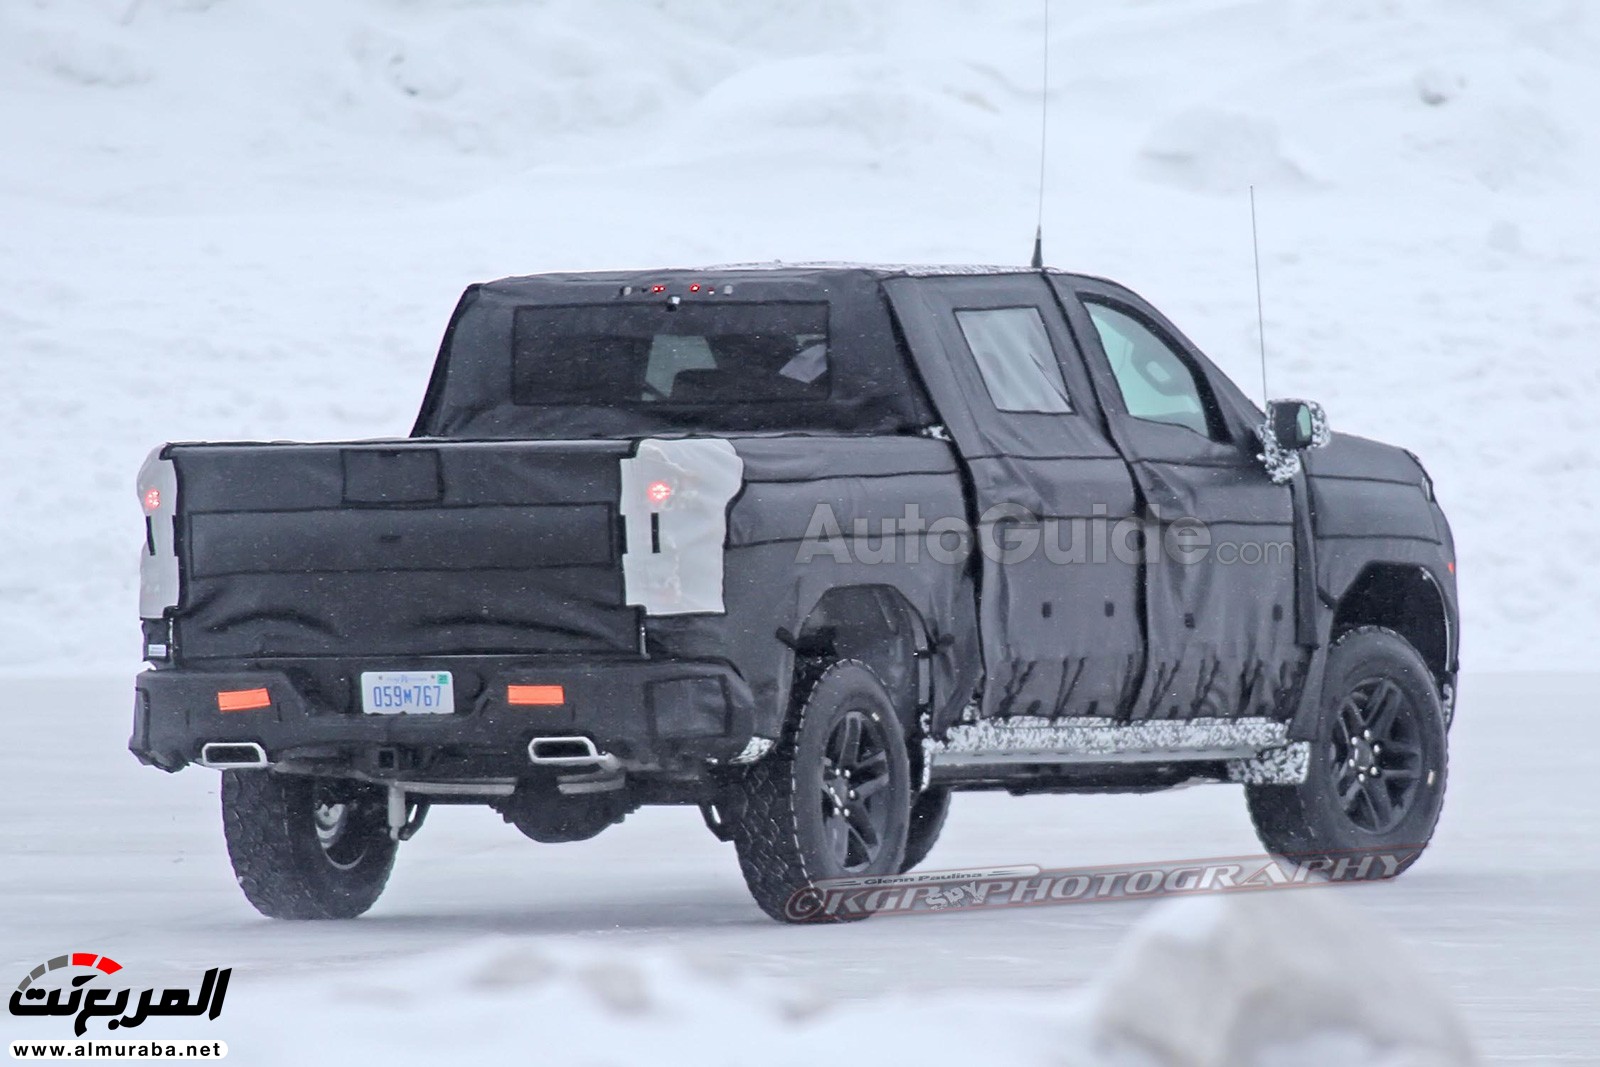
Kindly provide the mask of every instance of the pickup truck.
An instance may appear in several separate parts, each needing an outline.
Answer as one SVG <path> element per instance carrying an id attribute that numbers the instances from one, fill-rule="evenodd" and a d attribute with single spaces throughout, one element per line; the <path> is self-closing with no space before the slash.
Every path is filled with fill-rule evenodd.
<path id="1" fill-rule="evenodd" d="M 338 443 L 170 443 L 154 451 L 141 472 L 143 656 L 130 749 L 143 762 L 172 772 L 191 763 L 221 770 L 225 842 L 245 897 L 268 917 L 350 918 L 374 905 L 398 849 L 436 804 L 483 804 L 540 843 L 589 839 L 647 803 L 697 806 L 711 832 L 733 844 L 755 903 L 779 921 L 816 915 L 794 901 L 835 880 L 900 875 L 929 855 L 955 792 L 1150 791 L 1198 782 L 1240 783 L 1263 844 L 1276 855 L 1315 856 L 1428 843 L 1442 807 L 1459 635 L 1452 537 L 1426 471 L 1408 451 L 1329 431 L 1319 406 L 1289 399 L 1258 408 L 1155 308 L 1120 284 L 1057 270 L 779 265 L 527 276 L 471 286 L 454 310 L 410 438 Z"/>

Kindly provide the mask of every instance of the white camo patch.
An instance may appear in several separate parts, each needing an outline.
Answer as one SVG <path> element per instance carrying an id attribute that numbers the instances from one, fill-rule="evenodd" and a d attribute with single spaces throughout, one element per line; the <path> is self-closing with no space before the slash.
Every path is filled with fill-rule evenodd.
<path id="1" fill-rule="evenodd" d="M 634 456 L 621 460 L 621 506 L 628 544 L 622 558 L 626 603 L 643 607 L 650 616 L 724 612 L 723 581 L 728 505 L 742 485 L 743 462 L 728 441 L 708 438 L 642 440 Z M 651 499 L 654 488 L 662 499 Z"/>

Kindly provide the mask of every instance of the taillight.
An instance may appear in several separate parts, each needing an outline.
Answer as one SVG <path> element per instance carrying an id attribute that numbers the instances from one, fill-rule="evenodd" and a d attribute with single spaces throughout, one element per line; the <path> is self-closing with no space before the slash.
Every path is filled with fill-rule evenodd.
<path id="1" fill-rule="evenodd" d="M 179 507 L 179 489 L 176 468 L 171 460 L 162 458 L 164 447 L 152 451 L 140 471 L 135 485 L 144 517 L 144 542 L 140 570 L 140 617 L 147 620 L 164 619 L 167 610 L 179 605 L 181 580 L 176 548 L 176 520 Z"/>

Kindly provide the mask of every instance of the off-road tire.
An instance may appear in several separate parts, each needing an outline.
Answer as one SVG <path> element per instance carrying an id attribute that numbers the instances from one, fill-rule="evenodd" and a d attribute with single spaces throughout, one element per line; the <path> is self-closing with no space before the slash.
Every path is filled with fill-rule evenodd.
<path id="1" fill-rule="evenodd" d="M 833 911 L 816 885 L 829 879 L 893 875 L 901 871 L 910 819 L 912 785 L 903 729 L 885 686 L 866 663 L 841 659 L 799 679 L 804 688 L 777 749 L 743 774 L 730 790 L 730 828 L 745 881 L 756 903 L 771 917 L 782 922 L 833 922 L 866 917 L 865 913 Z M 882 782 L 848 809 L 854 816 L 832 814 L 832 799 L 849 793 L 843 777 L 832 775 L 832 768 L 845 766 L 853 756 L 837 756 L 848 737 L 852 722 L 860 732 L 856 753 L 868 753 L 857 765 L 859 781 Z M 868 851 L 863 834 L 848 829 L 863 820 L 875 820 L 876 847 Z M 841 826 L 844 831 L 842 858 L 839 850 Z M 865 857 L 864 862 L 849 863 L 851 856 Z"/>
<path id="2" fill-rule="evenodd" d="M 1409 869 L 1429 843 L 1440 815 L 1446 790 L 1448 759 L 1447 725 L 1435 680 L 1419 654 L 1403 637 L 1388 628 L 1369 626 L 1344 632 L 1329 651 L 1306 782 L 1298 785 L 1246 785 L 1247 806 L 1260 839 L 1269 852 L 1295 860 L 1344 865 L 1341 869 L 1366 871 L 1354 877 L 1390 877 Z M 1351 721 L 1376 723 L 1378 755 L 1373 755 L 1373 743 L 1350 729 Z M 1389 693 L 1395 700 L 1387 728 L 1382 725 Z M 1355 867 L 1367 856 L 1386 858 L 1363 868 Z M 1367 778 L 1361 768 L 1376 768 L 1380 773 Z"/>
<path id="3" fill-rule="evenodd" d="M 237 881 L 250 903 L 264 916 L 281 919 L 350 919 L 361 915 L 375 903 L 386 885 L 395 857 L 396 843 L 389 837 L 383 789 L 366 783 L 283 774 L 265 770 L 231 770 L 223 772 L 221 798 L 226 843 Z M 319 839 L 318 810 L 330 798 L 345 802 L 345 811 L 330 840 Z"/>
<path id="4" fill-rule="evenodd" d="M 952 792 L 946 787 L 933 786 L 920 793 L 912 806 L 905 854 L 900 869 L 902 873 L 912 870 L 925 860 L 937 842 L 947 819 Z"/>

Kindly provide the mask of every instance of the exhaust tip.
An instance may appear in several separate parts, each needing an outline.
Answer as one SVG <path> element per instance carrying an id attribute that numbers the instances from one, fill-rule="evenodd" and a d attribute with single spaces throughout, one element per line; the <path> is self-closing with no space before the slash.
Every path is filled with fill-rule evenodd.
<path id="1" fill-rule="evenodd" d="M 271 765 L 266 753 L 260 744 L 252 742 L 210 742 L 202 745 L 198 762 L 203 766 L 214 769 L 263 769 Z"/>
<path id="2" fill-rule="evenodd" d="M 529 742 L 528 751 L 530 761 L 536 764 L 558 766 L 593 766 L 610 769 L 620 763 L 614 755 L 600 751 L 590 737 L 579 735 L 568 736 L 536 738 Z"/>

